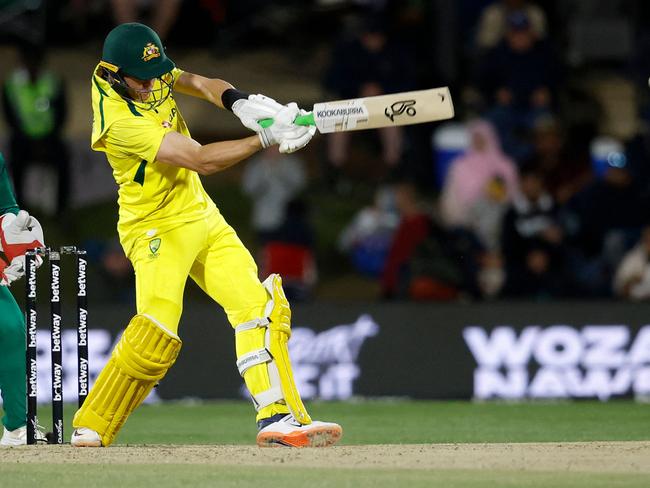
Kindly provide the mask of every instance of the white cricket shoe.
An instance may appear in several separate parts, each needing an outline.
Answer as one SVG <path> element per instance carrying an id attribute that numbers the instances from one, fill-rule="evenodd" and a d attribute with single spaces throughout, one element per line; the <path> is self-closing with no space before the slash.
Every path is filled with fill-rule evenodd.
<path id="1" fill-rule="evenodd" d="M 277 414 L 267 419 L 259 420 L 258 425 L 259 431 L 257 437 L 257 445 L 261 447 L 276 447 L 280 446 L 297 447 L 326 447 L 334 444 L 342 437 L 342 429 L 340 425 L 331 422 L 315 421 L 307 425 L 302 425 L 290 414 Z"/>
<path id="2" fill-rule="evenodd" d="M 0 441 L 0 446 L 19 446 L 27 444 L 27 430 L 26 426 L 23 426 L 9 432 L 5 426 L 3 435 Z M 47 439 L 42 427 L 38 426 L 36 430 L 36 438 L 38 443 L 47 443 Z"/>
<path id="3" fill-rule="evenodd" d="M 71 438 L 71 445 L 75 447 L 102 447 L 101 438 L 97 432 L 89 428 L 79 427 L 73 431 Z"/>

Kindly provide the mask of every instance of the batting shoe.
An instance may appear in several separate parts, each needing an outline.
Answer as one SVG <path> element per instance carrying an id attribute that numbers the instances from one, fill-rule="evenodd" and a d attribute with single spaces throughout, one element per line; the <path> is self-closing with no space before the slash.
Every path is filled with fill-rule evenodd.
<path id="1" fill-rule="evenodd" d="M 71 445 L 75 447 L 102 447 L 101 438 L 97 432 L 89 428 L 83 427 L 79 427 L 73 431 L 71 438 Z"/>
<path id="2" fill-rule="evenodd" d="M 25 425 L 16 429 L 9 431 L 5 426 L 3 435 L 0 441 L 0 446 L 19 446 L 27 444 L 27 429 Z M 46 435 L 41 427 L 39 425 L 36 430 L 36 439 L 38 443 L 46 443 L 47 441 Z"/>
<path id="3" fill-rule="evenodd" d="M 294 447 L 326 447 L 334 444 L 342 437 L 342 430 L 341 426 L 335 423 L 319 421 L 314 421 L 307 425 L 302 425 L 290 414 L 277 414 L 273 416 L 259 421 L 258 426 L 257 445 L 261 447 L 277 447 L 281 446 Z"/>

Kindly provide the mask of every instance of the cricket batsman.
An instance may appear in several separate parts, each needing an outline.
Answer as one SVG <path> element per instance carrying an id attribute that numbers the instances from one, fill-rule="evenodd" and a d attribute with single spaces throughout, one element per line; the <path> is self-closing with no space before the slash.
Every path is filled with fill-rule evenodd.
<path id="1" fill-rule="evenodd" d="M 4 428 L 0 446 L 10 446 L 25 445 L 27 438 L 26 419 L 27 415 L 26 404 L 26 344 L 24 316 L 8 288 L 10 284 L 24 275 L 25 254 L 26 250 L 44 246 L 43 232 L 39 222 L 25 211 L 19 209 L 12 191 L 4 158 L 0 152 L 0 250 L 5 256 L 0 258 L 0 390 L 2 397 L 4 414 L 2 421 Z M 38 441 L 46 442 L 45 434 L 37 427 L 36 434 Z M 37 265 L 41 264 L 43 259 L 37 258 Z"/>
<path id="2" fill-rule="evenodd" d="M 291 311 L 279 275 L 271 275 L 261 284 L 253 258 L 202 187 L 199 176 L 219 172 L 276 143 L 280 151 L 288 154 L 307 145 L 316 128 L 294 126 L 293 121 L 302 111 L 294 104 L 282 105 L 268 97 L 243 93 L 224 81 L 182 71 L 166 55 L 158 35 L 148 27 L 137 22 L 119 25 L 106 36 L 102 56 L 91 79 L 93 114 L 92 149 L 105 152 L 119 188 L 119 214 L 118 231 L 121 244 L 135 271 L 137 314 L 131 320 L 84 403 L 73 418 L 72 446 L 109 447 L 129 416 L 173 365 L 183 344 L 178 333 L 185 285 L 188 275 L 223 308 L 234 330 L 237 364 L 257 410 L 258 446 L 320 447 L 334 444 L 343 434 L 338 424 L 311 420 L 295 386 L 287 345 L 291 332 Z M 255 134 L 245 138 L 202 145 L 193 140 L 174 99 L 174 92 L 197 97 L 233 112 Z M 262 129 L 257 120 L 274 118 L 272 126 Z"/>

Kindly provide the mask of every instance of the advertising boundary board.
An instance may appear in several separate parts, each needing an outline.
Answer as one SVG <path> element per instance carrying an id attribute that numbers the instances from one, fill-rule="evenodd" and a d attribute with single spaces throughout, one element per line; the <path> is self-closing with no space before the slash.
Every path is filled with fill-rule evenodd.
<path id="1" fill-rule="evenodd" d="M 293 333 L 290 345 L 297 380 L 306 399 L 315 398 L 342 400 L 354 397 L 405 397 L 418 399 L 521 398 L 598 398 L 602 400 L 624 396 L 650 396 L 650 325 L 650 305 L 640 304 L 573 302 L 547 303 L 505 302 L 474 304 L 356 303 L 315 303 L 293 305 Z M 154 392 L 155 399 L 195 399 L 242 398 L 246 393 L 235 365 L 234 334 L 219 306 L 202 303 L 186 303 L 179 331 L 184 343 L 179 359 Z M 135 312 L 129 305 L 91 306 L 89 346 L 91 350 L 90 377 L 94 380 L 122 329 Z M 64 310 L 63 328 L 73 328 L 74 316 L 71 310 Z M 64 344 L 64 361 L 75 361 L 70 348 Z M 64 376 L 65 384 L 73 385 L 76 379 Z M 64 401 L 75 401 L 68 394 Z"/>

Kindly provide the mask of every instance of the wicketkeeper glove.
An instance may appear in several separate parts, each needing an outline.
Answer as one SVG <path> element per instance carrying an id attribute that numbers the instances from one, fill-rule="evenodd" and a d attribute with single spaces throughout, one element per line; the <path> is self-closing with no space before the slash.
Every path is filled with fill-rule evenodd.
<path id="1" fill-rule="evenodd" d="M 15 281 L 23 277 L 25 273 L 24 264 L 24 258 L 23 261 L 16 259 L 13 263 L 9 265 L 2 259 L 0 259 L 0 286 L 9 286 Z"/>
<path id="2" fill-rule="evenodd" d="M 25 269 L 25 253 L 29 250 L 44 247 L 43 229 L 37 219 L 31 216 L 25 210 L 20 210 L 18 214 L 8 213 L 0 216 L 0 249 L 4 254 L 9 263 L 0 258 L 0 286 L 7 286 L 24 275 Z M 42 258 L 36 255 L 36 266 L 42 265 Z"/>

